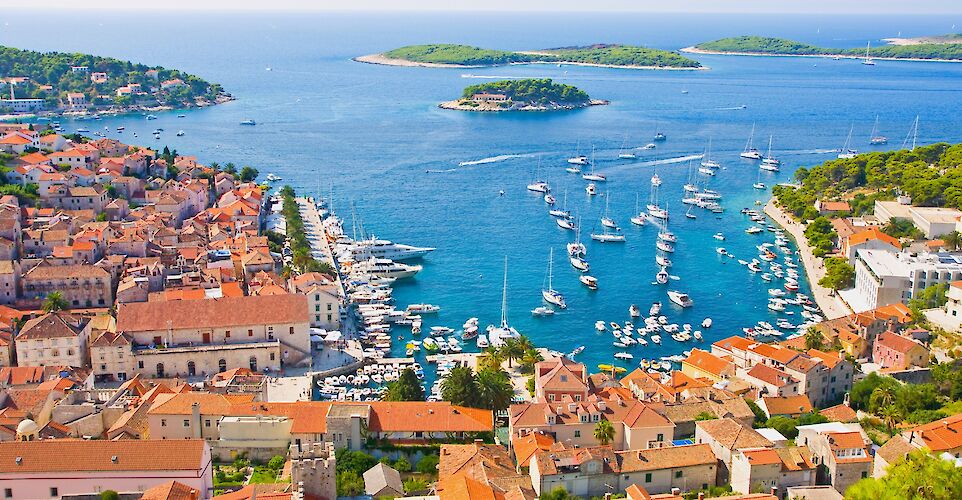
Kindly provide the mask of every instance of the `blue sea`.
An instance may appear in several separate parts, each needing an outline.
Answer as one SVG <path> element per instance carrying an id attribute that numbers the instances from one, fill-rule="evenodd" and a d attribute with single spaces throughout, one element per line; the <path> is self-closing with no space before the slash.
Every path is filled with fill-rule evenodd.
<path id="1" fill-rule="evenodd" d="M 352 203 L 365 231 L 399 242 L 435 247 L 417 278 L 396 288 L 398 304 L 426 302 L 442 305 L 442 312 L 425 324 L 458 327 L 470 316 L 480 317 L 482 325 L 499 321 L 503 258 L 508 257 L 508 321 L 539 345 L 566 352 L 581 344 L 588 347 L 578 358 L 592 366 L 613 361 L 612 336 L 594 331 L 596 320 L 624 322 L 632 302 L 646 311 L 653 301 L 667 302 L 667 287 L 688 292 L 696 305 L 684 311 L 665 305 L 671 321 L 696 325 L 708 316 L 715 320 L 704 345 L 762 320 L 773 322 L 776 316 L 766 309 L 769 285 L 714 250 L 719 245 L 746 261 L 757 255 L 754 245 L 773 239 L 771 232 L 752 237 L 743 232 L 751 224 L 739 211 L 767 198 L 751 187 L 759 176 L 756 165 L 738 158 L 754 123 L 756 145 L 764 151 L 772 135 L 774 154 L 784 162 L 780 174 L 762 173 L 760 179 L 769 185 L 791 180 L 794 169 L 832 159 L 853 126 L 852 147 L 865 151 L 875 118 L 894 149 L 900 146 L 917 114 L 920 118 L 919 144 L 962 140 L 962 64 L 879 61 L 873 68 L 852 60 L 695 56 L 709 71 L 647 71 L 542 65 L 471 69 L 390 68 L 354 62 L 350 58 L 413 43 L 450 42 L 517 50 L 611 42 L 675 49 L 724 36 L 747 34 L 780 36 L 828 46 L 860 47 L 885 37 L 947 33 L 962 18 L 936 17 L 484 13 L 430 14 L 287 13 L 283 14 L 44 12 L 40 31 L 37 13 L 6 9 L 0 15 L 0 44 L 30 49 L 87 52 L 178 68 L 220 83 L 238 100 L 187 114 L 161 113 L 155 122 L 136 115 L 83 123 L 127 129 L 119 138 L 196 155 L 204 162 L 232 162 L 279 175 L 300 193 L 329 196 L 350 227 Z M 609 210 L 627 235 L 627 244 L 587 244 L 591 271 L 601 284 L 597 293 L 583 288 L 564 256 L 564 245 L 574 237 L 556 226 L 540 196 L 525 191 L 527 183 L 546 177 L 561 203 L 566 190 L 568 208 L 581 217 L 586 240 L 605 208 L 605 197 L 587 198 L 583 179 L 565 172 L 566 158 L 593 150 L 599 170 L 610 178 L 600 189 L 609 197 Z M 576 86 L 612 104 L 566 113 L 477 114 L 440 110 L 435 105 L 458 96 L 465 86 L 497 78 L 547 77 Z M 656 228 L 633 228 L 627 218 L 648 201 L 654 168 L 663 180 L 661 194 L 673 216 L 669 227 L 679 236 L 670 287 L 653 286 Z M 725 166 L 707 185 L 725 195 L 720 217 L 698 209 L 696 221 L 683 217 L 682 187 L 689 175 L 687 156 L 701 154 L 711 138 L 714 158 Z M 529 311 L 540 304 L 548 254 L 554 248 L 554 287 L 567 296 L 568 308 L 547 319 L 533 318 Z M 695 344 L 678 344 L 666 335 L 662 346 L 629 347 L 637 360 L 681 353 Z M 653 151 L 638 151 L 638 161 L 617 160 L 620 147 L 648 144 L 657 129 L 669 137 Z M 155 142 L 149 132 L 160 126 L 167 132 Z M 257 120 L 257 127 L 238 126 L 245 119 Z M 723 243 L 711 238 L 718 231 L 728 236 Z"/>

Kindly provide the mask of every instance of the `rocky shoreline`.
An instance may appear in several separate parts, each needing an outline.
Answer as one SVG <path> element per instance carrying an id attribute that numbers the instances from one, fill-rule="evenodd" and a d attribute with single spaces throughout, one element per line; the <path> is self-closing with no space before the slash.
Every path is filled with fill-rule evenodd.
<path id="1" fill-rule="evenodd" d="M 514 106 L 506 108 L 494 103 L 479 103 L 476 105 L 469 105 L 464 102 L 475 102 L 461 99 L 439 103 L 438 107 L 442 109 L 477 112 L 539 112 L 560 111 L 581 109 L 593 106 L 608 105 L 610 101 L 593 99 L 585 103 L 576 105 L 565 105 L 553 103 L 547 106 L 523 105 Z"/>
<path id="2" fill-rule="evenodd" d="M 701 49 L 695 46 L 691 46 L 680 49 L 681 52 L 686 53 L 706 55 L 745 56 L 758 57 L 795 57 L 818 58 L 863 59 L 864 55 L 848 54 L 784 54 L 756 52 L 717 51 Z M 889 57 L 883 57 L 872 55 L 871 60 L 892 61 L 931 62 L 960 63 L 962 59 L 911 58 Z"/>
<path id="3" fill-rule="evenodd" d="M 351 59 L 356 62 L 379 65 L 407 67 L 452 68 L 466 69 L 471 68 L 483 68 L 505 65 L 467 65 L 419 62 L 403 59 L 389 58 L 382 53 L 355 57 Z M 505 64 L 513 65 L 548 64 L 622 69 L 645 70 L 695 71 L 710 69 L 704 66 L 698 67 L 645 66 L 639 65 L 621 65 L 564 61 L 528 61 Z M 517 53 L 539 55 L 545 53 L 534 51 L 521 51 Z"/>

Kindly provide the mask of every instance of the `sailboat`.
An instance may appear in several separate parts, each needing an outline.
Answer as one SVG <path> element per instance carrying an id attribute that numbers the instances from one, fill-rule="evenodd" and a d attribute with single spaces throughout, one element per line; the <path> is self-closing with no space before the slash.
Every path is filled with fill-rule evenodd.
<path id="1" fill-rule="evenodd" d="M 583 155 L 577 153 L 580 149 L 580 140 L 579 143 L 576 147 L 576 154 L 575 156 L 568 159 L 566 163 L 573 165 L 587 165 L 589 161 L 587 156 Z"/>
<path id="2" fill-rule="evenodd" d="M 601 219 L 601 224 L 606 227 L 614 229 L 617 229 L 618 227 L 617 223 L 609 215 L 609 201 L 611 196 L 610 191 L 605 196 L 606 200 L 604 216 Z"/>
<path id="3" fill-rule="evenodd" d="M 656 132 L 653 138 L 654 141 L 657 142 L 665 141 L 667 138 L 665 134 L 660 131 L 659 132 L 658 122 L 656 122 Z"/>
<path id="4" fill-rule="evenodd" d="M 625 242 L 626 240 L 624 235 L 619 232 L 615 232 L 613 233 L 609 232 L 607 227 L 604 227 L 604 231 L 601 233 L 593 233 L 590 235 L 591 239 L 600 242 L 604 243 L 611 242 Z"/>
<path id="5" fill-rule="evenodd" d="M 743 158 L 755 160 L 759 160 L 762 159 L 761 153 L 754 147 L 753 142 L 754 135 L 755 129 L 755 124 L 753 124 L 750 135 L 744 150 L 740 155 Z"/>
<path id="6" fill-rule="evenodd" d="M 692 213 L 692 209 L 694 208 L 694 205 L 689 205 L 689 206 L 685 214 L 686 218 L 692 219 L 696 219 L 697 217 L 696 215 Z"/>
<path id="7" fill-rule="evenodd" d="M 651 179 L 652 188 L 651 197 L 651 202 L 646 207 L 650 216 L 660 219 L 668 219 L 668 214 L 667 210 L 661 208 L 658 204 L 658 191 L 661 181 L 656 172 Z"/>
<path id="8" fill-rule="evenodd" d="M 592 148 L 592 152 L 591 171 L 588 173 L 582 175 L 582 179 L 595 182 L 604 182 L 607 180 L 605 175 L 595 172 L 594 169 L 595 164 L 594 159 L 594 148 Z"/>
<path id="9" fill-rule="evenodd" d="M 871 59 L 869 54 L 870 50 L 870 41 L 869 41 L 866 48 L 865 57 L 862 62 L 863 65 L 875 66 L 875 62 Z"/>
<path id="10" fill-rule="evenodd" d="M 570 218 L 556 218 L 555 220 L 557 225 L 561 228 L 567 230 L 575 230 L 578 228 L 574 224 Z"/>
<path id="11" fill-rule="evenodd" d="M 850 130 L 844 145 L 837 156 L 838 159 L 850 159 L 855 157 L 859 152 L 855 149 L 850 148 L 851 139 L 854 128 L 854 124 L 851 125 Z"/>
<path id="12" fill-rule="evenodd" d="M 577 226 L 576 231 L 576 241 L 571 243 L 567 243 L 567 251 L 570 257 L 581 257 L 586 255 L 586 249 L 585 245 L 581 241 L 581 235 L 580 231 L 581 221 L 579 216 L 578 228 Z"/>
<path id="13" fill-rule="evenodd" d="M 563 201 L 563 205 L 562 209 L 553 208 L 548 212 L 551 216 L 565 219 L 570 218 L 570 211 L 567 210 L 567 188 L 564 193 Z"/>
<path id="14" fill-rule="evenodd" d="M 770 135 L 769 145 L 767 155 L 762 161 L 760 168 L 766 170 L 775 172 L 779 171 L 779 167 L 780 161 L 772 156 L 772 146 L 773 136 Z"/>
<path id="15" fill-rule="evenodd" d="M 546 195 L 550 193 L 550 187 L 546 180 L 537 180 L 527 185 L 527 190 L 534 192 L 542 193 Z M 536 177 L 540 177 L 541 171 L 541 159 L 539 155 L 537 170 L 536 168 Z"/>
<path id="16" fill-rule="evenodd" d="M 686 193 L 699 191 L 699 189 L 693 182 L 693 163 L 690 159 L 689 161 L 688 178 L 686 184 L 684 184 L 683 188 Z"/>
<path id="17" fill-rule="evenodd" d="M 506 339 L 512 338 L 516 338 L 520 336 L 519 332 L 508 324 L 507 317 L 507 256 L 505 256 L 504 263 L 504 274 L 502 295 L 501 316 L 501 321 L 499 327 L 489 327 L 488 334 L 490 344 L 495 347 L 500 347 L 504 345 Z"/>
<path id="18" fill-rule="evenodd" d="M 637 155 L 627 149 L 628 137 L 626 133 L 626 135 L 623 144 L 618 156 L 619 159 L 636 159 Z"/>
<path id="19" fill-rule="evenodd" d="M 760 168 L 757 172 L 756 183 L 753 184 L 753 188 L 756 189 L 761 190 L 765 190 L 766 188 L 766 184 L 760 181 L 761 170 Z"/>
<path id="20" fill-rule="evenodd" d="M 902 144 L 902 149 L 906 149 L 911 136 L 911 150 L 914 150 L 917 144 L 918 133 L 919 127 L 919 116 L 917 115 L 913 123 Z"/>
<path id="21" fill-rule="evenodd" d="M 707 148 L 700 166 L 711 169 L 717 169 L 722 166 L 716 161 L 711 159 L 712 140 L 710 137 Z"/>
<path id="22" fill-rule="evenodd" d="M 564 296 L 559 292 L 553 289 L 552 281 L 553 275 L 553 247 L 549 251 L 549 256 L 547 272 L 547 287 L 542 289 L 542 297 L 547 303 L 555 305 L 562 309 L 567 308 Z"/>
<path id="23" fill-rule="evenodd" d="M 884 136 L 879 134 L 878 126 L 879 118 L 876 114 L 874 125 L 870 137 L 870 145 L 884 145 L 888 143 L 888 138 Z"/>
<path id="24" fill-rule="evenodd" d="M 636 192 L 636 198 L 635 211 L 637 215 L 630 217 L 630 223 L 640 226 L 644 226 L 646 222 L 646 217 L 645 213 L 639 210 L 638 194 Z"/>

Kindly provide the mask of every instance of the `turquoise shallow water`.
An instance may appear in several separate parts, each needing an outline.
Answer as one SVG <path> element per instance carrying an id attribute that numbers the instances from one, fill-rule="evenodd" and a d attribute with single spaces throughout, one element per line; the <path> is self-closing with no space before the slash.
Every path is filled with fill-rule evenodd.
<path id="1" fill-rule="evenodd" d="M 591 366 L 612 360 L 611 336 L 593 331 L 595 320 L 624 321 L 631 302 L 646 310 L 654 300 L 666 301 L 663 287 L 652 286 L 655 230 L 629 225 L 637 194 L 646 203 L 655 160 L 672 160 L 657 167 L 678 240 L 672 273 L 682 278 L 670 286 L 689 292 L 696 306 L 683 312 L 665 307 L 671 320 L 696 325 L 706 316 L 715 320 L 705 342 L 741 332 L 742 327 L 775 317 L 766 309 L 768 285 L 731 260 L 717 256 L 712 234 L 721 230 L 730 238 L 722 244 L 741 259 L 756 256 L 755 245 L 772 234 L 750 237 L 742 232 L 750 223 L 738 211 L 756 201 L 756 167 L 737 158 L 754 123 L 760 149 L 773 134 L 775 154 L 784 161 L 781 174 L 761 174 L 767 184 L 790 180 L 793 169 L 832 158 L 826 150 L 840 148 L 851 125 L 855 125 L 854 146 L 865 151 L 876 113 L 892 147 L 898 147 L 917 113 L 921 116 L 920 143 L 960 140 L 962 64 L 880 62 L 872 68 L 847 60 L 697 56 L 711 71 L 644 71 L 540 65 L 463 70 L 382 67 L 352 62 L 349 58 L 411 43 L 453 41 L 507 49 L 540 48 L 602 41 L 646 44 L 673 49 L 722 36 L 749 33 L 780 35 L 828 45 L 856 47 L 900 31 L 906 36 L 946 32 L 955 20 L 932 17 L 814 17 L 622 15 L 498 16 L 307 14 L 264 15 L 166 14 L 53 14 L 50 23 L 69 22 L 74 28 L 38 38 L 33 15 L 17 11 L 0 13 L 0 43 L 33 49 L 86 51 L 185 69 L 224 84 L 239 100 L 222 106 L 189 112 L 184 120 L 165 112 L 155 122 L 131 115 L 101 121 L 98 126 L 125 126 L 124 141 L 167 145 L 206 161 L 233 162 L 280 175 L 301 193 L 327 195 L 332 186 L 338 212 L 348 217 L 352 201 L 368 230 L 398 242 L 438 247 L 415 280 L 397 286 L 398 303 L 427 302 L 441 304 L 443 312 L 425 324 L 458 327 L 470 316 L 479 316 L 483 325 L 499 319 L 502 258 L 509 258 L 509 321 L 538 344 L 564 351 L 586 344 L 580 359 Z M 582 215 L 586 232 L 597 225 L 605 200 L 585 197 L 583 180 L 564 172 L 565 159 L 577 151 L 588 154 L 595 145 L 598 169 L 609 175 L 610 213 L 623 226 L 628 242 L 620 245 L 588 244 L 592 273 L 602 282 L 599 292 L 587 292 L 563 257 L 564 245 L 572 237 L 554 225 L 540 196 L 527 193 L 525 184 L 546 175 L 560 201 L 567 188 L 569 209 Z M 437 109 L 435 104 L 458 95 L 464 86 L 499 77 L 550 77 L 577 86 L 612 104 L 568 113 L 511 115 L 468 114 Z M 718 218 L 700 210 L 698 220 L 685 220 L 680 200 L 688 163 L 674 159 L 701 153 L 711 136 L 715 158 L 725 166 L 709 185 L 723 194 L 726 212 Z M 566 295 L 570 307 L 551 318 L 535 319 L 528 312 L 539 304 L 549 247 L 555 249 L 555 287 Z M 631 163 L 615 159 L 626 136 L 633 147 L 648 143 L 658 127 L 669 139 Z M 666 336 L 662 347 L 630 348 L 636 359 L 674 354 L 686 349 Z M 148 133 L 158 126 L 167 129 L 162 141 L 154 141 Z M 256 128 L 237 125 L 247 117 L 258 121 Z M 508 158 L 464 166 L 458 164 L 503 156 Z"/>

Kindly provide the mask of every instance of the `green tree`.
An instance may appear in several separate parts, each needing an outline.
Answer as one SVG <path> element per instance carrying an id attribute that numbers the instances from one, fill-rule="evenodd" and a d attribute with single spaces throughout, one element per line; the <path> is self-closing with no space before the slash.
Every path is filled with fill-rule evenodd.
<path id="1" fill-rule="evenodd" d="M 897 384 L 895 380 L 890 377 L 883 377 L 873 372 L 863 379 L 854 384 L 850 392 L 850 401 L 852 408 L 856 410 L 869 411 L 872 395 L 875 390 L 882 385 Z"/>
<path id="2" fill-rule="evenodd" d="M 268 468 L 276 472 L 283 468 L 286 461 L 284 457 L 279 455 L 275 455 L 269 460 L 267 464 Z"/>
<path id="3" fill-rule="evenodd" d="M 512 361 L 520 358 L 524 354 L 524 350 L 519 340 L 521 339 L 507 338 L 499 351 L 508 362 L 508 367 L 512 368 Z"/>
<path id="4" fill-rule="evenodd" d="M 426 474 L 432 474 L 437 473 L 437 468 L 439 461 L 439 455 L 426 455 L 420 459 L 416 465 L 416 470 L 421 473 Z"/>
<path id="5" fill-rule="evenodd" d="M 889 465 L 886 475 L 879 479 L 871 478 L 863 479 L 851 486 L 845 493 L 845 498 L 853 500 L 909 499 L 942 500 L 954 500 L 962 498 L 962 475 L 953 463 L 932 455 L 923 450 L 916 450 L 909 454 L 907 458 Z"/>
<path id="6" fill-rule="evenodd" d="M 400 472 L 409 472 L 412 470 L 412 466 L 408 460 L 408 459 L 404 457 L 400 457 L 395 463 L 393 467 Z"/>
<path id="7" fill-rule="evenodd" d="M 383 399 L 387 401 L 424 401 L 425 397 L 425 393 L 423 388 L 414 371 L 410 368 L 405 368 L 401 373 L 398 379 L 392 382 L 388 385 Z"/>
<path id="8" fill-rule="evenodd" d="M 701 412 L 695 416 L 695 421 L 704 421 L 717 419 L 717 417 L 713 414 L 709 412 L 705 411 Z"/>
<path id="9" fill-rule="evenodd" d="M 835 291 L 852 287 L 854 284 L 855 271 L 853 266 L 849 264 L 847 260 L 843 258 L 830 258 L 825 260 L 826 275 L 819 281 L 819 285 L 831 289 Z"/>
<path id="10" fill-rule="evenodd" d="M 924 321 L 924 310 L 941 307 L 946 304 L 948 287 L 946 283 L 939 283 L 930 285 L 921 291 L 918 296 L 910 299 L 908 305 L 912 313 L 913 320 L 918 321 Z"/>
<path id="11" fill-rule="evenodd" d="M 953 231 L 942 236 L 938 239 L 942 239 L 945 243 L 945 245 L 948 250 L 955 251 L 962 249 L 962 233 L 957 231 Z"/>
<path id="12" fill-rule="evenodd" d="M 901 421 L 903 417 L 901 411 L 894 405 L 889 405 L 884 407 L 879 411 L 883 421 L 888 428 L 889 433 L 893 433 L 896 425 Z"/>
<path id="13" fill-rule="evenodd" d="M 350 497 L 360 495 L 365 491 L 363 478 L 360 474 L 352 470 L 336 473 L 336 484 L 337 494 L 339 497 L 346 496 Z"/>
<path id="14" fill-rule="evenodd" d="M 896 387 L 891 385 L 884 385 L 877 388 L 872 392 L 870 400 L 870 407 L 871 411 L 876 412 L 880 409 L 890 406 L 895 402 L 896 394 Z"/>
<path id="15" fill-rule="evenodd" d="M 416 478 L 409 478 L 403 482 L 404 492 L 409 495 L 427 490 L 427 482 L 422 479 Z"/>
<path id="16" fill-rule="evenodd" d="M 568 493 L 566 489 L 561 486 L 559 486 L 549 492 L 543 493 L 539 496 L 539 500 L 575 500 L 579 498 Z"/>
<path id="17" fill-rule="evenodd" d="M 240 182 L 249 182 L 253 181 L 257 178 L 259 174 L 258 170 L 252 167 L 248 166 L 244 166 L 240 172 Z"/>
<path id="18" fill-rule="evenodd" d="M 48 313 L 66 310 L 69 306 L 68 302 L 64 297 L 62 293 L 58 291 L 55 291 L 48 294 L 44 300 L 42 308 L 44 312 Z"/>
<path id="19" fill-rule="evenodd" d="M 353 451 L 346 448 L 340 448 L 336 450 L 336 468 L 337 472 L 353 471 L 359 475 L 376 465 L 378 462 L 374 457 L 366 453 L 359 451 Z"/>
<path id="20" fill-rule="evenodd" d="M 496 370 L 485 369 L 478 372 L 475 378 L 478 390 L 478 394 L 479 400 L 483 407 L 497 412 L 506 409 L 510 406 L 514 393 L 513 387 L 507 373 L 500 369 Z"/>
<path id="21" fill-rule="evenodd" d="M 807 329 L 804 335 L 806 349 L 822 349 L 824 341 L 824 337 L 822 333 L 816 327 L 812 326 Z"/>
<path id="22" fill-rule="evenodd" d="M 236 166 L 235 164 L 231 162 L 227 162 L 224 166 L 224 167 L 223 171 L 234 176 L 236 176 L 237 172 Z"/>
<path id="23" fill-rule="evenodd" d="M 746 399 L 745 401 L 754 414 L 755 415 L 754 420 L 753 427 L 758 428 L 763 427 L 768 418 L 767 415 L 754 401 Z"/>
<path id="24" fill-rule="evenodd" d="M 119 495 L 117 491 L 111 490 L 105 490 L 100 493 L 100 500 L 119 500 Z"/>
<path id="25" fill-rule="evenodd" d="M 798 434 L 797 428 L 798 422 L 794 419 L 782 416 L 775 416 L 768 419 L 765 426 L 774 429 L 784 436 L 789 439 L 794 439 Z"/>
<path id="26" fill-rule="evenodd" d="M 615 435 L 615 431 L 614 427 L 608 419 L 601 419 L 596 425 L 594 429 L 594 438 L 598 441 L 601 446 L 605 446 L 609 444 L 613 441 Z"/>
<path id="27" fill-rule="evenodd" d="M 443 378 L 441 385 L 441 393 L 443 399 L 457 405 L 472 407 L 483 407 L 479 397 L 479 389 L 476 377 L 471 369 L 463 366 L 457 366 L 452 368 L 448 375 Z"/>
<path id="28" fill-rule="evenodd" d="M 821 414 L 816 410 L 811 411 L 813 412 L 806 413 L 799 416 L 798 421 L 798 425 L 811 425 L 829 422 L 828 418 Z"/>

